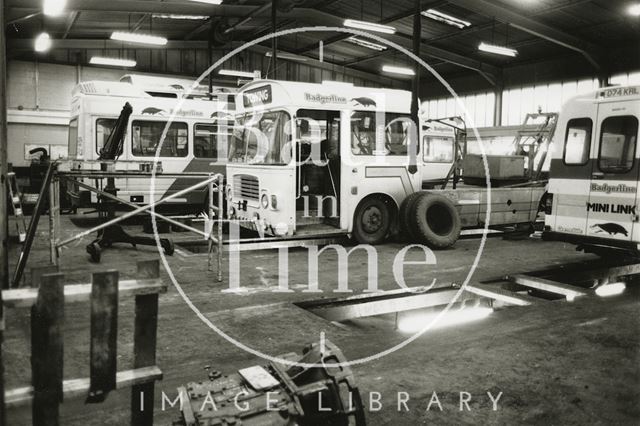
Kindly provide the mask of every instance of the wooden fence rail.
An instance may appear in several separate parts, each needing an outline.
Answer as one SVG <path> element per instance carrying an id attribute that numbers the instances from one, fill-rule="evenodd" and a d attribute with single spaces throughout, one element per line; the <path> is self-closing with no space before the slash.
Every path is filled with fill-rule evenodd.
<path id="1" fill-rule="evenodd" d="M 153 425 L 154 382 L 162 379 L 162 372 L 156 364 L 156 342 L 158 307 L 158 295 L 168 290 L 159 277 L 159 260 L 138 262 L 136 280 L 119 280 L 118 271 L 113 270 L 93 274 L 92 283 L 64 285 L 64 275 L 48 269 L 34 270 L 32 288 L 5 290 L 1 292 L 4 308 L 31 308 L 31 345 L 32 385 L 5 391 L 5 409 L 32 403 L 32 423 L 36 426 L 55 426 L 59 424 L 59 406 L 63 399 L 85 396 L 88 402 L 96 403 L 103 401 L 110 390 L 131 387 L 131 424 L 137 426 Z M 90 378 L 63 379 L 63 346 L 64 308 L 67 303 L 91 303 Z M 135 296 L 134 343 L 133 369 L 117 371 L 117 319 L 119 299 Z"/>

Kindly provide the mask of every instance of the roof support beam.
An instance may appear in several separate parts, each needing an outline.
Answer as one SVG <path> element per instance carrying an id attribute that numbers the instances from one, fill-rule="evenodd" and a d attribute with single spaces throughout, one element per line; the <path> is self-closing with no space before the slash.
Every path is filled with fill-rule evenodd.
<path id="1" fill-rule="evenodd" d="M 604 51 L 598 46 L 584 40 L 542 23 L 526 16 L 521 12 L 508 7 L 502 4 L 498 5 L 492 1 L 486 0 L 450 0 L 451 3 L 473 12 L 487 16 L 493 17 L 518 29 L 564 47 L 581 53 L 596 69 L 601 70 L 603 63 Z"/>
<path id="2" fill-rule="evenodd" d="M 68 0 L 66 8 L 70 11 L 105 11 L 127 13 L 154 14 L 152 13 L 182 14 L 226 16 L 242 17 L 255 9 L 255 6 L 239 5 L 213 5 L 197 2 L 190 2 L 168 1 L 163 2 L 135 0 Z M 41 10 L 42 6 L 42 0 L 7 0 L 7 8 L 14 9 Z"/>
<path id="3" fill-rule="evenodd" d="M 410 9 L 380 20 L 378 24 L 386 25 L 405 18 L 411 17 L 415 9 Z M 329 45 L 341 41 L 351 36 L 348 34 L 340 34 L 323 40 L 323 43 L 325 47 Z M 440 0 L 436 1 L 431 0 L 427 1 L 421 1 L 421 8 L 423 9 L 435 8 L 443 5 L 448 2 Z M 296 50 L 296 53 L 302 54 L 308 51 L 313 50 L 317 47 L 317 44 L 311 44 Z"/>
<path id="4" fill-rule="evenodd" d="M 351 76 L 368 80 L 379 84 L 383 86 L 389 86 L 393 84 L 394 80 L 377 74 L 346 67 L 339 64 L 328 61 L 321 62 L 313 58 L 304 56 L 305 61 L 303 64 L 330 71 L 334 71 L 339 73 L 343 72 Z M 52 45 L 51 49 L 122 49 L 122 43 L 118 41 L 90 39 L 52 39 Z M 171 40 L 164 46 L 145 45 L 144 47 L 136 46 L 136 47 L 144 50 L 155 49 L 199 49 L 206 50 L 208 45 L 207 41 L 197 41 Z M 33 40 L 29 39 L 8 39 L 7 50 L 13 53 L 21 51 L 33 51 Z M 262 54 L 270 51 L 270 47 L 259 45 L 255 45 L 248 48 L 248 50 Z M 279 52 L 292 54 L 294 53 L 279 49 Z M 235 42 L 232 47 L 238 47 L 242 44 Z M 220 51 L 228 51 L 228 47 L 224 49 L 220 48 Z"/>
<path id="5" fill-rule="evenodd" d="M 79 16 L 80 12 L 76 11 L 72 11 L 68 16 L 67 19 L 64 33 L 62 37 L 63 39 L 67 38 L 73 26 L 77 20 Z"/>
<path id="6" fill-rule="evenodd" d="M 199 14 L 213 16 L 229 16 L 244 17 L 255 11 L 255 6 L 239 5 L 223 5 L 213 6 L 195 2 L 188 3 L 171 1 L 161 2 L 133 0 L 68 0 L 67 9 L 73 11 L 107 11 L 129 13 L 164 13 Z M 499 73 L 499 69 L 494 66 L 475 60 L 463 55 L 422 43 L 421 54 L 439 59 L 465 68 L 475 70 L 494 85 L 495 80 L 493 76 Z M 309 8 L 295 8 L 284 16 L 287 18 L 297 19 L 313 26 L 322 25 L 337 27 L 342 27 L 344 19 L 332 14 Z M 41 0 L 9 0 L 10 7 L 17 8 L 28 8 L 37 9 L 41 8 Z M 395 34 L 384 37 L 404 47 L 410 48 L 412 41 L 412 36 L 405 34 Z M 268 17 L 270 10 L 266 9 L 255 15 Z"/>

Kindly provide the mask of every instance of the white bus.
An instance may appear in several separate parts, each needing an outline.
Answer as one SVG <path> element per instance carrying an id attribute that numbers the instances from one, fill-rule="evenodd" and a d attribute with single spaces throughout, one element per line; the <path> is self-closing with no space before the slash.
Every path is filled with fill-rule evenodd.
<path id="1" fill-rule="evenodd" d="M 593 93 L 576 97 L 567 102 L 562 110 L 556 133 L 550 172 L 549 192 L 552 196 L 551 213 L 546 215 L 544 239 L 564 241 L 575 244 L 586 251 L 599 253 L 610 248 L 617 248 L 637 254 L 640 250 L 640 218 L 638 209 L 640 161 L 640 153 L 637 148 L 638 142 L 638 124 L 640 116 L 640 86 L 603 88 Z"/>
<path id="2" fill-rule="evenodd" d="M 230 155 L 227 167 L 227 203 L 229 217 L 246 221 L 242 223 L 271 235 L 283 237 L 342 234 L 353 235 L 359 242 L 373 244 L 383 242 L 397 222 L 399 206 L 408 195 L 420 190 L 424 179 L 421 153 L 416 153 L 417 167 L 410 167 L 409 142 L 420 131 L 410 120 L 411 93 L 406 91 L 362 87 L 328 82 L 321 84 L 263 80 L 246 84 L 236 96 L 236 131 L 230 145 Z"/>
<path id="3" fill-rule="evenodd" d="M 172 112 L 189 83 L 172 79 L 145 77 L 146 86 L 131 84 L 142 79 L 126 75 L 121 82 L 89 81 L 78 84 L 74 89 L 72 99 L 68 152 L 72 168 L 99 169 L 100 165 L 96 161 L 125 103 L 129 103 L 133 109 L 127 128 L 123 149 L 116 165 L 117 170 L 139 170 L 140 163 L 153 161 L 159 141 Z M 159 159 L 163 171 L 169 173 L 196 172 L 223 173 L 226 162 L 228 137 L 224 137 L 232 131 L 232 93 L 229 104 L 222 96 L 214 100 L 189 98 L 184 100 L 169 129 L 160 151 Z M 119 196 L 135 203 L 146 203 L 151 202 L 149 178 L 116 179 Z M 155 193 L 151 196 L 156 200 L 194 184 L 193 180 L 161 178 L 156 180 Z M 207 191 L 201 190 L 173 200 L 174 206 L 193 206 L 195 212 L 202 208 Z M 73 205 L 95 204 L 95 193 L 70 191 Z"/>

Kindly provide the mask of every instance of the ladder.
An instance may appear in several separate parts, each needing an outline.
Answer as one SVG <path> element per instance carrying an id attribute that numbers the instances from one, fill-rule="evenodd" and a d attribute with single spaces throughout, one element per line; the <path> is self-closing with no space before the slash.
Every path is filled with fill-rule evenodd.
<path id="1" fill-rule="evenodd" d="M 24 243 L 26 239 L 26 222 L 22 206 L 22 197 L 15 173 L 12 171 L 7 173 L 9 194 L 14 215 L 17 230 L 20 243 Z"/>
<path id="2" fill-rule="evenodd" d="M 546 160 L 552 138 L 557 124 L 558 114 L 538 112 L 539 113 L 528 113 L 521 128 L 517 132 L 513 144 L 516 155 L 526 154 L 528 158 L 528 177 L 532 180 L 538 180 L 542 171 L 542 168 Z M 537 167 L 535 164 L 537 160 Z"/>

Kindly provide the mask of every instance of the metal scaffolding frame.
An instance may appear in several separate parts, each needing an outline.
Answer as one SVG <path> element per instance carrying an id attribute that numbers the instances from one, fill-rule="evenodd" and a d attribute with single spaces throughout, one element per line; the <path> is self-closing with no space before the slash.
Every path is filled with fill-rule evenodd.
<path id="1" fill-rule="evenodd" d="M 122 178 L 148 176 L 152 177 L 151 172 L 129 171 L 74 170 L 72 171 L 60 171 L 56 173 L 50 184 L 49 192 L 51 203 L 49 224 L 50 260 L 52 264 L 59 265 L 60 248 L 82 238 L 107 227 L 116 224 L 141 213 L 145 213 L 191 232 L 201 235 L 209 241 L 209 252 L 208 265 L 210 271 L 212 265 L 213 247 L 216 246 L 217 262 L 217 281 L 222 282 L 223 207 L 224 187 L 224 176 L 219 174 L 185 173 L 179 175 L 180 178 L 191 179 L 205 179 L 195 184 L 156 201 L 141 205 L 127 201 L 98 188 L 76 180 L 80 178 L 98 179 L 109 178 Z M 63 240 L 59 239 L 60 219 L 60 192 L 59 187 L 61 179 L 71 181 L 75 184 L 100 196 L 134 209 L 133 210 Z M 151 210 L 155 207 L 193 191 L 208 186 L 208 219 L 212 225 L 208 234 L 200 230 L 163 215 Z M 154 178 L 177 178 L 175 174 L 156 173 Z M 217 219 L 216 234 L 215 236 L 213 223 L 217 211 Z M 214 205 L 214 195 L 217 191 L 218 197 L 218 205 Z"/>

